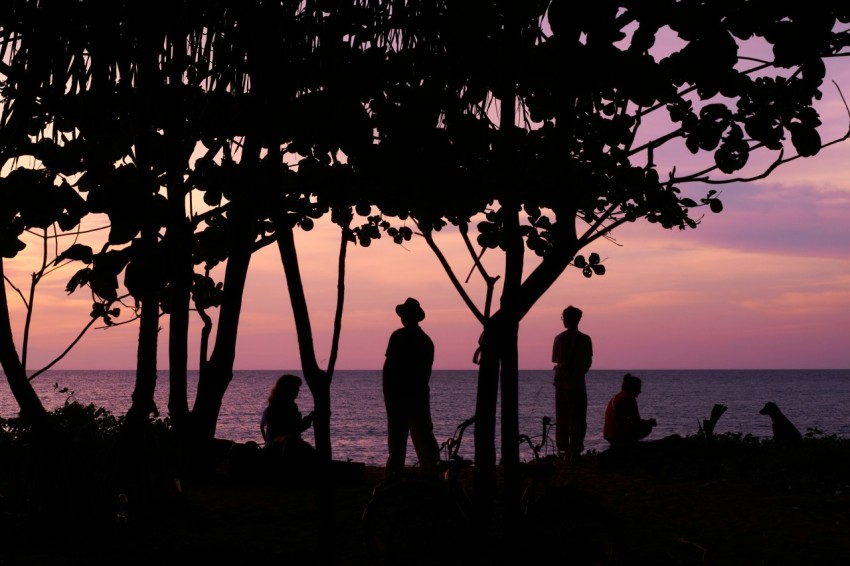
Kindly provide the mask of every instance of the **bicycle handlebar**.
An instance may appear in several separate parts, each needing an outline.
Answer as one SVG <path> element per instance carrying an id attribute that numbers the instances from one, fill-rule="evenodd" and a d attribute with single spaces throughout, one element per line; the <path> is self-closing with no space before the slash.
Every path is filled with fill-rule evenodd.
<path id="1" fill-rule="evenodd" d="M 475 422 L 477 416 L 473 416 L 460 423 L 456 429 L 455 434 L 444 442 L 441 446 L 441 450 L 447 450 L 447 460 L 454 460 L 463 459 L 458 456 L 459 450 L 465 430 Z"/>
<path id="2" fill-rule="evenodd" d="M 542 424 L 542 432 L 539 444 L 534 444 L 528 435 L 520 434 L 518 438 L 519 443 L 526 443 L 532 451 L 536 462 L 540 462 L 541 458 L 540 453 L 546 445 L 549 439 L 549 434 L 553 424 L 550 417 L 544 415 L 541 420 Z"/>

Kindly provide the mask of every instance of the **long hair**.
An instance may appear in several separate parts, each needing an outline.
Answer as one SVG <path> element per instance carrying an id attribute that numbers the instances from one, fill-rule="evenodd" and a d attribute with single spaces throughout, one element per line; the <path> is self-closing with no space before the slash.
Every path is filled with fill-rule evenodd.
<path id="1" fill-rule="evenodd" d="M 297 376 L 289 374 L 284 374 L 277 380 L 270 393 L 268 401 L 270 405 L 282 402 L 291 401 L 295 399 L 303 382 L 301 378 Z"/>

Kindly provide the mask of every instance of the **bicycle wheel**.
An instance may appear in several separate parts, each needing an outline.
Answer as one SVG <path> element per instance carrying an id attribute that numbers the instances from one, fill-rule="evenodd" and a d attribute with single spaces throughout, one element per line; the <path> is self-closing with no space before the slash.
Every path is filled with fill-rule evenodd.
<path id="1" fill-rule="evenodd" d="M 362 518 L 366 545 L 378 561 L 384 564 L 417 564 L 451 563 L 462 543 L 462 537 L 466 520 L 458 505 L 441 484 L 436 481 L 410 478 L 378 488 L 364 511 Z"/>
<path id="2" fill-rule="evenodd" d="M 545 540 L 549 556 L 557 562 L 561 560 L 565 563 L 583 565 L 607 565 L 616 564 L 620 558 L 622 547 L 622 535 L 617 523 L 601 502 L 590 494 L 576 490 L 568 486 L 557 487 L 549 486 L 538 498 L 527 502 L 525 520 L 526 534 L 538 540 Z"/>

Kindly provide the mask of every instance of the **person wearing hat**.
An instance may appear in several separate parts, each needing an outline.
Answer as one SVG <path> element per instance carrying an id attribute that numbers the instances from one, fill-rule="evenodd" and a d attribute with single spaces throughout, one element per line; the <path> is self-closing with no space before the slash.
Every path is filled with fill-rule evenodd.
<path id="1" fill-rule="evenodd" d="M 395 309 L 403 325 L 391 334 L 386 352 L 386 357 L 383 369 L 383 391 L 388 423 L 388 458 L 386 466 L 387 478 L 404 473 L 408 435 L 412 440 L 421 471 L 426 474 L 436 473 L 440 450 L 434 434 L 430 408 L 430 392 L 429 383 L 434 356 L 434 343 L 419 325 L 426 316 L 417 299 L 409 298 Z"/>

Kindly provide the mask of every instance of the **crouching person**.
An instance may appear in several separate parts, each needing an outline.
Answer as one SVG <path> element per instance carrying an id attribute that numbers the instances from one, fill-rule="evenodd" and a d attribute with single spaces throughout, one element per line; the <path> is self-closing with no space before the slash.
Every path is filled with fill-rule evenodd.
<path id="1" fill-rule="evenodd" d="M 657 441 L 640 442 L 650 435 L 657 423 L 655 419 L 645 419 L 640 416 L 637 399 L 641 392 L 642 383 L 640 378 L 627 373 L 623 378 L 620 392 L 613 396 L 607 405 L 604 419 L 603 436 L 610 444 L 610 448 L 600 454 L 600 464 L 608 468 L 624 468 L 638 466 L 654 466 L 674 451 L 669 450 L 681 438 L 676 435 Z"/>
<path id="2" fill-rule="evenodd" d="M 640 378 L 627 373 L 623 378 L 620 392 L 611 398 L 606 408 L 603 431 L 603 436 L 612 446 L 633 443 L 646 438 L 657 424 L 655 419 L 642 419 L 639 412 L 637 401 L 642 389 L 642 383 Z"/>

